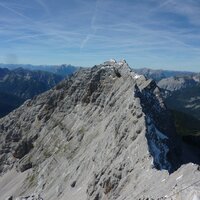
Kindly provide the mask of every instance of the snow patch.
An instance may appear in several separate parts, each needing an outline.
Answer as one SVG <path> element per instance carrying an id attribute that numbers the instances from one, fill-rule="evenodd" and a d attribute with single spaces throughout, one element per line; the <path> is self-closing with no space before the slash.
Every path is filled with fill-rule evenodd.
<path id="1" fill-rule="evenodd" d="M 154 124 L 150 122 L 152 120 L 147 118 L 148 120 L 147 128 L 148 134 L 147 132 L 147 137 L 149 146 L 149 150 L 153 158 L 153 164 L 160 168 L 161 169 L 169 169 L 170 167 L 170 165 L 167 160 L 167 154 L 169 151 L 169 149 L 166 143 L 166 140 L 168 140 L 168 138 L 165 134 L 158 130 Z"/>
<path id="2" fill-rule="evenodd" d="M 136 79 L 140 78 L 141 76 L 142 75 L 135 74 L 134 77 Z"/>
<path id="3" fill-rule="evenodd" d="M 160 161 L 160 157 L 162 153 L 161 149 L 160 151 L 160 148 L 157 147 L 155 142 L 154 141 L 150 141 L 150 146 L 152 153 L 153 151 L 154 157 L 154 161 L 160 165 L 158 166 L 162 166 L 162 163 Z M 153 161 L 152 165 L 154 163 Z"/>
<path id="4" fill-rule="evenodd" d="M 116 63 L 116 60 L 114 59 L 110 59 L 110 62 L 115 63 Z"/>
<path id="5" fill-rule="evenodd" d="M 124 63 L 123 61 L 119 61 L 118 64 L 119 65 L 121 66 L 125 64 Z"/>
<path id="6" fill-rule="evenodd" d="M 101 69 L 105 69 L 112 68 L 114 66 L 108 65 L 104 66 L 102 66 Z"/>
<path id="7" fill-rule="evenodd" d="M 157 137 L 159 137 L 161 140 L 168 139 L 168 138 L 165 134 L 158 130 L 154 124 L 150 124 L 151 120 L 148 116 L 147 121 L 147 123 L 151 125 L 148 125 L 148 131 L 152 132 L 153 131 Z"/>
<path id="8" fill-rule="evenodd" d="M 131 74 L 132 78 L 137 79 L 141 77 L 142 76 L 134 72 L 131 72 Z"/>
<path id="9" fill-rule="evenodd" d="M 160 139 L 165 140 L 163 139 L 168 139 L 168 137 L 164 134 L 161 132 L 155 127 L 155 130 L 158 137 L 160 137 Z"/>

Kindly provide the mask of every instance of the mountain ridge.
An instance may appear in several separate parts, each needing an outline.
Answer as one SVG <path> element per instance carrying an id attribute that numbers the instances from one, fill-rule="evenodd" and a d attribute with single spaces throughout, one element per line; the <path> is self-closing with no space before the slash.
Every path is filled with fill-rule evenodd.
<path id="1" fill-rule="evenodd" d="M 173 123 L 160 95 L 160 91 L 155 82 L 133 72 L 129 67 L 125 60 L 119 62 L 109 61 L 89 69 L 82 69 L 50 90 L 26 102 L 19 108 L 0 120 L 0 147 L 1 173 L 8 177 L 14 173 L 15 175 L 12 181 L 6 181 L 0 177 L 0 185 L 6 182 L 7 190 L 18 177 L 22 178 L 22 183 L 12 189 L 12 194 L 3 187 L 0 192 L 7 196 L 19 197 L 23 198 L 34 195 L 35 200 L 40 196 L 45 200 L 61 199 L 73 199 L 77 200 L 82 199 L 94 200 L 107 199 L 127 200 L 132 199 L 161 199 L 171 195 L 185 185 L 183 180 L 187 180 L 187 184 L 191 184 L 200 176 L 196 164 L 189 164 L 185 166 L 180 166 L 183 161 L 179 151 L 179 140 L 176 135 Z M 186 192 L 185 199 L 199 188 L 189 187 Z M 15 168 L 19 172 L 12 172 Z"/>

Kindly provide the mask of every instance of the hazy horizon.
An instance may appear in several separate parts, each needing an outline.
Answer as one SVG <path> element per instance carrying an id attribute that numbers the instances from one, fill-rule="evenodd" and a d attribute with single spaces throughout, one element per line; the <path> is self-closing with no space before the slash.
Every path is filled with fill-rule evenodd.
<path id="1" fill-rule="evenodd" d="M 66 66 L 70 65 L 74 67 L 93 67 L 93 66 L 98 64 L 102 64 L 103 62 L 99 63 L 97 63 L 93 65 L 89 66 L 82 66 L 76 65 L 69 63 L 52 64 L 38 64 L 22 63 L 0 63 L 1 66 L 1 64 L 4 65 L 18 65 L 24 67 L 22 66 L 30 65 L 34 67 L 35 65 L 36 67 L 43 66 L 41 67 L 48 66 L 53 66 L 68 65 Z M 182 69 L 178 70 L 176 69 L 160 68 L 162 67 L 158 68 L 150 67 L 146 66 L 142 67 L 133 66 L 129 66 L 133 69 L 146 69 L 159 70 L 172 71 L 189 72 L 200 73 L 200 70 L 197 69 L 196 71 L 194 70 L 195 71 L 189 70 L 180 70 Z M 103 61 L 107 61 L 109 60 L 105 60 Z"/>

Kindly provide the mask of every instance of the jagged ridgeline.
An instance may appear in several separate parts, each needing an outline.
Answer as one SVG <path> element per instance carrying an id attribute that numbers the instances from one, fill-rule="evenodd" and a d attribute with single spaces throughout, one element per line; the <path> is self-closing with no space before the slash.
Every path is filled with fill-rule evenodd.
<path id="1" fill-rule="evenodd" d="M 187 164 L 182 166 L 181 145 L 175 131 L 172 119 L 161 98 L 159 89 L 154 81 L 132 72 L 125 60 L 118 62 L 112 60 L 88 69 L 81 69 L 68 79 L 63 81 L 52 89 L 26 102 L 19 108 L 0 120 L 0 170 L 1 174 L 0 181 L 0 199 L 5 200 L 7 197 L 11 199 L 22 199 L 67 200 L 110 200 L 165 199 L 169 198 L 176 199 L 181 195 L 183 199 L 190 199 L 200 190 L 200 186 L 194 182 L 200 179 L 199 168 L 194 164 Z"/>

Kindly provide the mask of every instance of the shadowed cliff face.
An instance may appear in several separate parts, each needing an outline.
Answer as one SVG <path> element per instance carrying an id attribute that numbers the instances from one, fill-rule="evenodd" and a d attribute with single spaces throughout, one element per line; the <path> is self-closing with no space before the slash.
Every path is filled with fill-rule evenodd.
<path id="1" fill-rule="evenodd" d="M 0 120 L 0 172 L 9 176 L 10 170 L 16 169 L 19 173 L 23 172 L 28 174 L 23 181 L 23 187 L 16 187 L 11 194 L 6 190 L 2 189 L 5 194 L 16 196 L 25 196 L 30 194 L 41 195 L 45 199 L 78 199 L 138 199 L 142 197 L 151 197 L 160 198 L 174 190 L 172 182 L 176 179 L 176 173 L 169 176 L 168 172 L 173 172 L 180 165 L 179 154 L 180 146 L 170 116 L 163 103 L 159 90 L 154 82 L 131 71 L 125 60 L 118 62 L 111 60 L 90 69 L 83 69 L 77 72 L 73 76 L 59 84 L 54 88 L 24 103 L 24 105 L 7 116 Z M 158 180 L 169 178 L 161 190 L 157 188 Z M 196 174 L 191 173 L 189 183 Z M 184 172 L 186 168 L 182 168 L 179 173 Z M 191 166 L 191 172 L 197 166 Z"/>

